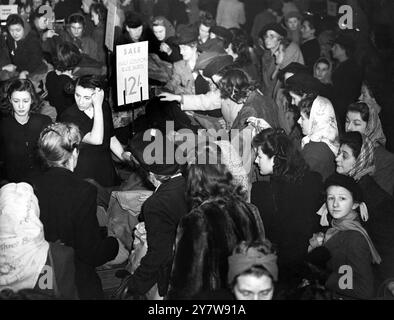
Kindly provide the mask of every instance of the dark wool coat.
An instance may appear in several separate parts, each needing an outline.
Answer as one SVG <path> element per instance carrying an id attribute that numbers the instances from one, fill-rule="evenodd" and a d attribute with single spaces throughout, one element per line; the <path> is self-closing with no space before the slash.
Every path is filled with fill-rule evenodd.
<path id="1" fill-rule="evenodd" d="M 45 174 L 32 180 L 32 184 L 39 202 L 40 210 L 40 219 L 43 223 L 45 237 L 47 241 L 55 242 L 59 240 L 66 245 L 73 248 L 75 252 L 76 283 L 79 297 L 83 299 L 103 298 L 102 286 L 95 268 L 115 258 L 119 249 L 118 241 L 112 237 L 102 238 L 96 216 L 97 206 L 97 191 L 94 186 L 79 178 L 72 172 L 63 168 L 50 168 Z"/>

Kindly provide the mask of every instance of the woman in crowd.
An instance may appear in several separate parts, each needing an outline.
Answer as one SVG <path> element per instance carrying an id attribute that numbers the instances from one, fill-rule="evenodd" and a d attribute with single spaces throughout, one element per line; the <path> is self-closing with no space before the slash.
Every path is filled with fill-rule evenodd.
<path id="1" fill-rule="evenodd" d="M 60 299 L 77 299 L 75 284 L 75 269 L 72 249 L 58 243 L 48 243 L 44 238 L 44 229 L 40 217 L 40 208 L 32 187 L 26 183 L 10 183 L 0 188 L 0 245 L 2 253 L 1 258 L 0 291 L 6 288 L 16 291 L 35 288 L 36 292 L 47 294 Z"/>
<path id="2" fill-rule="evenodd" d="M 326 97 L 331 100 L 333 97 L 333 88 L 331 76 L 332 74 L 332 64 L 327 58 L 323 57 L 320 57 L 316 62 L 313 68 L 313 76 L 317 79 L 319 80 L 322 85 L 322 95 Z"/>
<path id="3" fill-rule="evenodd" d="M 106 65 L 106 50 L 104 42 L 105 40 L 105 33 L 107 14 L 107 8 L 103 4 L 99 3 L 93 3 L 90 7 L 90 16 L 95 28 L 93 29 L 92 36 L 93 41 L 97 44 L 97 50 L 98 48 L 97 56 L 97 60 L 102 63 Z"/>
<path id="4" fill-rule="evenodd" d="M 338 174 L 334 174 L 328 178 L 325 184 L 326 195 L 326 203 L 321 210 L 328 210 L 332 218 L 330 227 L 325 234 L 315 234 L 310 240 L 310 245 L 309 250 L 316 256 L 325 256 L 329 258 L 326 264 L 329 274 L 325 286 L 334 293 L 334 297 L 341 299 L 370 299 L 374 297 L 374 279 L 372 263 L 380 263 L 381 259 L 373 244 L 367 232 L 361 225 L 361 219 L 367 219 L 367 208 L 363 200 L 362 192 L 356 182 L 351 177 Z M 352 285 L 342 279 L 347 275 L 351 276 Z M 322 253 L 328 251 L 328 255 Z M 314 251 L 319 250 L 320 254 Z M 318 262 L 322 265 L 322 260 Z"/>
<path id="5" fill-rule="evenodd" d="M 51 106 L 55 107 L 58 120 L 63 112 L 63 111 L 74 104 L 73 89 L 74 91 L 74 71 L 80 62 L 82 58 L 78 48 L 73 44 L 69 42 L 64 42 L 57 47 L 57 56 L 54 63 L 55 70 L 48 73 L 46 79 L 46 86 L 48 93 L 48 100 Z"/>
<path id="6" fill-rule="evenodd" d="M 391 195 L 394 195 L 394 155 L 385 149 L 385 145 L 386 139 L 384 134 L 382 128 L 377 109 L 372 104 L 368 104 L 361 102 L 350 104 L 347 110 L 345 128 L 346 132 L 353 131 L 357 131 L 367 136 L 372 142 L 375 148 L 374 154 L 376 170 L 375 168 L 374 178 L 381 188 Z"/>
<path id="7" fill-rule="evenodd" d="M 227 68 L 223 74 L 222 78 L 219 82 L 219 86 L 223 100 L 222 105 L 222 112 L 228 128 L 241 130 L 247 126 L 246 120 L 250 117 L 262 118 L 272 126 L 278 126 L 278 121 L 277 114 L 272 99 L 266 96 L 250 82 L 247 75 L 244 71 L 239 69 Z"/>
<path id="8" fill-rule="evenodd" d="M 253 63 L 251 55 L 249 49 L 248 39 L 246 34 L 239 33 L 237 34 L 235 33 L 233 38 L 225 51 L 234 58 L 234 67 L 241 69 L 248 75 L 251 81 L 259 81 L 261 77 L 258 73 L 258 69 Z"/>
<path id="9" fill-rule="evenodd" d="M 175 29 L 169 21 L 164 17 L 154 17 L 151 24 L 153 33 L 157 41 L 151 42 L 154 47 L 151 51 L 159 56 L 161 60 L 163 60 L 172 63 L 182 60 L 182 55 L 180 54 L 180 50 L 179 46 L 174 43 L 175 37 Z"/>
<path id="10" fill-rule="evenodd" d="M 123 147 L 115 136 L 112 118 L 112 112 L 109 106 L 104 100 L 104 93 L 102 84 L 100 78 L 93 76 L 82 76 L 76 82 L 74 98 L 75 98 L 75 104 L 64 111 L 60 117 L 60 121 L 77 124 L 82 134 L 82 144 L 78 164 L 75 169 L 75 173 L 80 177 L 84 179 L 88 178 L 94 180 L 102 186 L 107 187 L 115 186 L 120 184 L 112 159 L 111 152 L 122 161 L 130 160 L 131 152 L 125 152 Z"/>
<path id="11" fill-rule="evenodd" d="M 376 269 L 376 279 L 375 283 L 377 287 L 387 279 L 394 276 L 394 236 L 392 231 L 394 230 L 394 203 L 393 198 L 378 185 L 373 177 L 375 169 L 374 154 L 374 146 L 370 139 L 358 132 L 347 132 L 341 138 L 341 145 L 339 153 L 336 159 L 337 167 L 336 171 L 341 174 L 351 176 L 357 183 L 363 192 L 365 202 L 368 208 L 369 214 L 369 219 L 366 223 L 366 227 L 378 251 L 382 258 L 382 262 Z"/>
<path id="12" fill-rule="evenodd" d="M 31 181 L 38 199 L 41 211 L 41 220 L 44 226 L 45 237 L 47 241 L 55 241 L 59 240 L 66 245 L 72 247 L 75 252 L 75 277 L 79 298 L 84 299 L 103 298 L 103 294 L 100 280 L 94 268 L 114 259 L 117 255 L 120 243 L 116 238 L 111 237 L 103 238 L 100 232 L 96 214 L 97 207 L 96 200 L 96 190 L 94 186 L 75 175 L 74 170 L 77 164 L 82 138 L 78 128 L 72 124 L 55 123 L 42 131 L 38 142 L 39 154 L 48 168 L 46 172 Z"/>
<path id="13" fill-rule="evenodd" d="M 85 34 L 86 23 L 85 19 L 83 15 L 79 13 L 75 13 L 68 17 L 67 22 L 67 30 L 61 35 L 63 40 L 70 42 L 77 46 L 81 53 L 86 55 L 92 59 L 102 63 L 99 59 L 100 59 L 99 46 L 100 44 L 95 42 L 91 37 Z"/>
<path id="14" fill-rule="evenodd" d="M 315 213 L 321 205 L 321 199 L 322 183 L 321 178 L 317 173 L 310 171 L 300 152 L 298 151 L 282 129 L 274 129 L 270 128 L 262 131 L 253 138 L 253 146 L 257 154 L 255 162 L 258 166 L 261 175 L 270 177 L 269 182 L 262 181 L 253 184 L 251 202 L 256 205 L 262 215 L 267 237 L 278 248 L 279 286 L 282 290 L 286 290 L 298 283 L 298 271 L 307 252 L 308 240 L 313 231 L 318 229 L 318 221 Z"/>
<path id="15" fill-rule="evenodd" d="M 274 292 L 274 284 L 278 279 L 277 257 L 269 240 L 266 239 L 260 242 L 250 243 L 243 241 L 234 249 L 233 253 L 228 259 L 229 266 L 228 281 L 236 300 L 272 300 Z"/>
<path id="16" fill-rule="evenodd" d="M 252 205 L 246 202 L 245 194 L 241 187 L 234 184 L 233 177 L 225 165 L 200 163 L 198 159 L 201 159 L 197 153 L 194 164 L 190 164 L 187 175 L 186 195 L 191 211 L 181 219 L 177 234 L 174 262 L 170 282 L 170 287 L 168 295 L 168 299 L 182 299 L 205 298 L 215 291 L 225 289 L 227 285 L 228 264 L 227 259 L 237 244 L 242 241 L 257 241 L 265 238 L 264 227 L 257 209 Z M 201 150 L 206 159 L 210 158 L 209 150 Z"/>
<path id="17" fill-rule="evenodd" d="M 288 40 L 295 43 L 298 45 L 302 44 L 301 43 L 301 22 L 302 18 L 301 14 L 297 11 L 294 11 L 290 12 L 284 16 L 284 24 L 286 25 L 287 31 L 287 36 Z"/>
<path id="18" fill-rule="evenodd" d="M 300 113 L 300 117 L 298 121 L 301 127 L 304 137 L 301 141 L 302 154 L 311 170 L 318 172 L 324 180 L 335 171 L 335 156 L 337 155 L 339 146 L 338 137 L 338 129 L 334 110 L 330 101 L 323 97 L 315 94 L 316 90 L 312 89 L 308 90 L 304 87 L 313 86 L 315 79 L 309 75 L 303 74 L 297 74 L 287 79 L 287 85 L 289 89 L 289 93 L 292 98 L 292 104 L 298 106 Z M 310 85 L 308 80 L 312 80 Z"/>
<path id="19" fill-rule="evenodd" d="M 25 26 L 25 23 L 19 15 L 12 14 L 7 17 L 7 28 L 9 36 L 7 39 L 7 44 L 9 53 L 12 63 L 16 66 L 21 78 L 25 78 L 28 76 L 38 84 L 44 78 L 47 71 L 48 71 L 48 67 L 43 60 L 43 55 L 39 38 L 30 31 L 30 29 Z"/>
<path id="20" fill-rule="evenodd" d="M 1 119 L 0 128 L 0 157 L 4 160 L 6 179 L 10 182 L 18 182 L 25 181 L 30 176 L 35 174 L 40 171 L 40 167 L 39 162 L 36 156 L 37 142 L 39 136 L 42 129 L 51 123 L 51 119 L 47 116 L 39 114 L 40 106 L 40 102 L 37 96 L 33 85 L 30 80 L 17 80 L 12 81 L 8 86 L 7 93 L 7 99 L 4 111 L 9 115 Z"/>

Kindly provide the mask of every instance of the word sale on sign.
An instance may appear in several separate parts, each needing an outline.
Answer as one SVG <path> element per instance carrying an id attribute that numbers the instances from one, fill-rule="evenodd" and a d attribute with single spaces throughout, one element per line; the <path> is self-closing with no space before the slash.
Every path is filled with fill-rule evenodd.
<path id="1" fill-rule="evenodd" d="M 148 68 L 148 41 L 117 46 L 116 52 L 117 66 L 117 90 L 118 106 L 137 102 L 149 99 Z"/>

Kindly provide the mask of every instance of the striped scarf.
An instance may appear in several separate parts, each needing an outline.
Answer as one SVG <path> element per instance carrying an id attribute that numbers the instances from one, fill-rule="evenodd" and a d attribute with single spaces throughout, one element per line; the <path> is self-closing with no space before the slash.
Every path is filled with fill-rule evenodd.
<path id="1" fill-rule="evenodd" d="M 363 143 L 361 149 L 360 154 L 357 158 L 352 168 L 349 172 L 349 175 L 357 181 L 359 181 L 363 176 L 367 175 L 371 175 L 375 172 L 374 157 L 374 146 L 371 140 L 364 135 L 362 135 Z"/>

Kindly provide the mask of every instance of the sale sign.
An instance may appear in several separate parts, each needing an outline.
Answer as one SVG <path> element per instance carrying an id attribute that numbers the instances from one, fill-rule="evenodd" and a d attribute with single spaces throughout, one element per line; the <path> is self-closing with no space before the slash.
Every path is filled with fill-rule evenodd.
<path id="1" fill-rule="evenodd" d="M 140 42 L 116 46 L 117 76 L 117 90 L 118 104 L 119 106 L 149 99 L 148 68 L 148 41 Z"/>
<path id="2" fill-rule="evenodd" d="M 8 16 L 11 14 L 18 14 L 18 5 L 0 5 L 0 20 L 3 21 L 7 20 Z"/>

